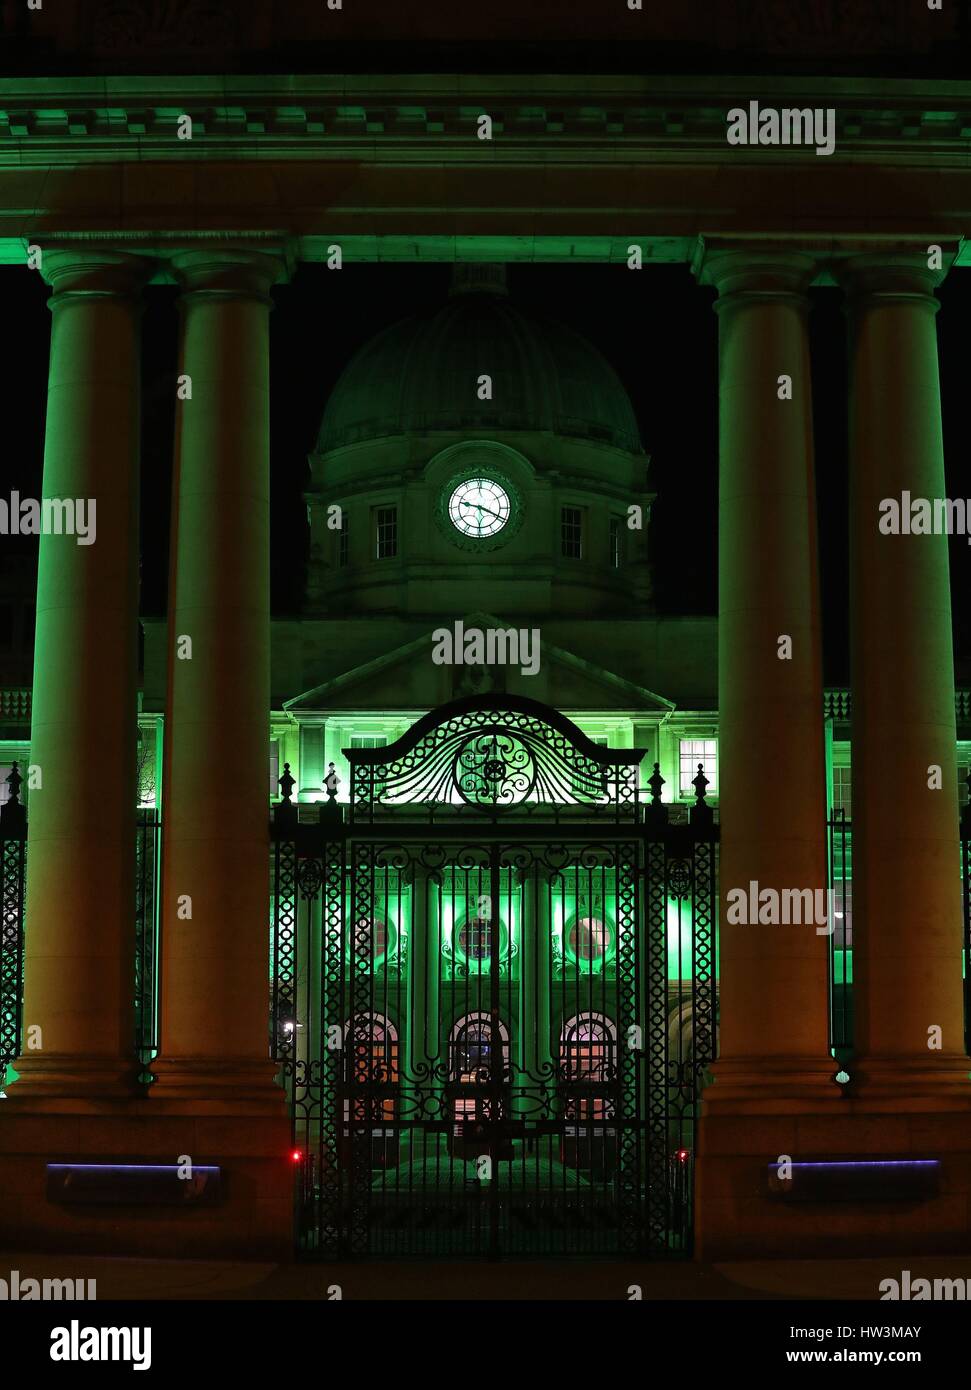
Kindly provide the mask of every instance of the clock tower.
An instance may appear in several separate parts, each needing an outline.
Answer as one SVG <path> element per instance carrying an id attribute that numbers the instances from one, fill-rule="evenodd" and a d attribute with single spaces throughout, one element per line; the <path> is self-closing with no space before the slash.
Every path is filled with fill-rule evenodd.
<path id="1" fill-rule="evenodd" d="M 311 467 L 308 501 L 311 547 L 305 616 L 382 614 L 407 619 L 458 616 L 477 607 L 512 616 L 643 617 L 652 611 L 647 529 L 653 495 L 648 489 L 648 464 L 629 399 L 613 368 L 596 348 L 573 329 L 526 312 L 513 302 L 501 265 L 459 264 L 445 304 L 383 330 L 351 359 L 328 401 Z"/>

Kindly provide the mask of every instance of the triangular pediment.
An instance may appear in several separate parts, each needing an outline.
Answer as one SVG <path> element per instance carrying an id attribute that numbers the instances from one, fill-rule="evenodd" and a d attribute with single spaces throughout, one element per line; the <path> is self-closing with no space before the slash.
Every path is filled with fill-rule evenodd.
<path id="1" fill-rule="evenodd" d="M 542 638 L 542 628 L 534 629 L 483 611 L 474 611 L 450 625 L 438 624 L 419 636 L 334 676 L 286 702 L 284 708 L 293 713 L 354 708 L 368 710 L 432 708 L 463 695 L 506 692 L 526 696 L 561 709 L 580 710 L 626 709 L 662 714 L 676 708 L 671 701 L 585 657 Z M 499 641 L 490 647 L 518 659 L 489 664 L 489 641 L 478 642 L 475 633 L 523 631 L 523 642 Z M 440 664 L 433 660 L 433 651 L 444 647 L 450 659 Z M 476 648 L 480 646 L 486 659 L 476 662 Z M 534 656 L 538 639 L 539 660 Z"/>

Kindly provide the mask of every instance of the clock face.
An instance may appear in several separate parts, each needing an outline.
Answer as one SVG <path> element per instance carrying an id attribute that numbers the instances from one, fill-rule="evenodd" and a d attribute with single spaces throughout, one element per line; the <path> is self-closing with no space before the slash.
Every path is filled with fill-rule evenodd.
<path id="1" fill-rule="evenodd" d="M 510 496 L 503 486 L 494 480 L 484 476 L 466 479 L 456 486 L 449 497 L 447 509 L 450 522 L 461 535 L 473 538 L 488 538 L 496 535 L 507 525 L 511 514 Z"/>

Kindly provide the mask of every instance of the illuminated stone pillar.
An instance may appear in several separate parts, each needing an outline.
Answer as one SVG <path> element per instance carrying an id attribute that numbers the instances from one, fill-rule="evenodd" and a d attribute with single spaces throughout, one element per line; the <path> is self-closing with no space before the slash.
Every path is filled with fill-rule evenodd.
<path id="1" fill-rule="evenodd" d="M 806 290 L 814 270 L 812 258 L 800 253 L 709 245 L 696 273 L 719 290 L 720 432 L 719 515 L 719 787 L 721 834 L 720 869 L 720 1045 L 714 1084 L 705 1091 L 705 1111 L 793 1108 L 839 1095 L 828 1050 L 828 936 L 812 921 L 799 925 L 730 921 L 727 896 L 733 890 L 774 890 L 780 911 L 784 890 L 823 892 L 827 886 L 821 651 Z"/>
<path id="2" fill-rule="evenodd" d="M 850 1069 L 854 1094 L 865 1102 L 971 1098 L 963 1037 L 962 928 L 952 636 L 947 535 L 882 533 L 883 500 L 945 498 L 934 288 L 942 272 L 928 270 L 927 255 L 873 254 L 853 257 L 841 266 L 850 317 L 850 402 L 853 946 L 856 1058 Z"/>
<path id="3" fill-rule="evenodd" d="M 517 1108 L 523 1117 L 544 1118 L 545 1104 L 552 1085 L 550 1065 L 552 1060 L 550 1027 L 551 981 L 551 937 L 550 882 L 537 863 L 524 877 L 521 898 L 518 1074 L 513 1074 L 513 1092 L 520 1091 Z"/>
<path id="4" fill-rule="evenodd" d="M 440 1014 L 440 982 L 442 955 L 440 900 L 442 886 L 428 871 L 418 869 L 414 876 L 409 948 L 407 1042 L 402 1117 L 439 1119 L 444 1078 L 441 1074 L 443 1059 L 442 1024 Z"/>
<path id="5" fill-rule="evenodd" d="M 282 1108 L 284 1092 L 273 1084 L 275 1067 L 268 1057 L 269 945 L 269 861 L 267 779 L 269 721 L 269 290 L 285 274 L 281 259 L 245 249 L 214 248 L 180 253 L 173 262 L 184 288 L 180 371 L 192 396 L 179 404 L 175 460 L 162 904 L 162 1024 L 155 1099 L 218 1099 Z"/>
<path id="6" fill-rule="evenodd" d="M 138 617 L 139 290 L 151 271 L 147 261 L 92 246 L 47 251 L 43 262 L 53 315 L 43 483 L 43 498 L 86 502 L 91 543 L 81 545 L 73 535 L 44 534 L 40 538 L 30 760 L 41 778 L 30 794 L 24 1014 L 25 1053 L 15 1064 L 20 1080 L 10 1088 L 9 1107 L 76 1096 L 91 1100 L 132 1095 L 136 1086 L 133 1021 Z"/>

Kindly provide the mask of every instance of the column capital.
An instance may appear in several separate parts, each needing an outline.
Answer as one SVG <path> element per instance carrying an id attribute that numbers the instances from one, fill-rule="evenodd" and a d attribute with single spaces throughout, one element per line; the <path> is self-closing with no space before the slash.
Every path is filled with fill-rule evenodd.
<path id="1" fill-rule="evenodd" d="M 809 286 L 816 273 L 817 263 L 816 257 L 803 250 L 756 242 L 705 241 L 701 239 L 692 261 L 692 272 L 700 284 L 715 286 L 719 293 L 718 309 L 726 301 L 738 302 L 741 298 L 752 298 L 777 300 L 792 299 L 805 302 Z"/>
<path id="2" fill-rule="evenodd" d="M 902 301 L 922 302 L 935 312 L 940 305 L 933 292 L 943 280 L 953 260 L 953 251 L 948 253 L 948 262 L 936 268 L 929 263 L 928 247 L 910 250 L 898 248 L 869 251 L 841 258 L 833 263 L 832 272 L 852 303 Z"/>
<path id="3" fill-rule="evenodd" d="M 135 298 L 156 270 L 156 262 L 150 257 L 121 251 L 96 243 L 67 243 L 42 246 L 41 275 L 53 291 L 51 305 L 56 305 L 62 298 L 84 296 Z"/>
<path id="4" fill-rule="evenodd" d="M 265 250 L 249 246 L 226 244 L 183 249 L 172 256 L 169 266 L 186 295 L 217 296 L 230 299 L 254 299 L 271 304 L 269 292 L 274 285 L 288 280 L 290 268 L 285 248 L 275 247 Z"/>

